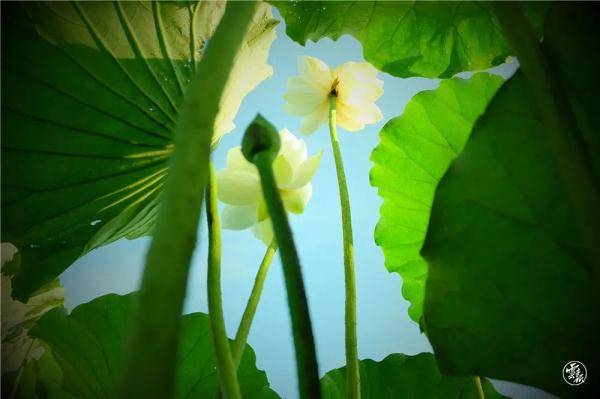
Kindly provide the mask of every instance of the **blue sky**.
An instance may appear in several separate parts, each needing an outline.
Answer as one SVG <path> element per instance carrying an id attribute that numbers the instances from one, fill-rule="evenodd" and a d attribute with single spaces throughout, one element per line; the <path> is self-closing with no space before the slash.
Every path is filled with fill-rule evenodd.
<path id="1" fill-rule="evenodd" d="M 381 73 L 385 91 L 378 103 L 384 116 L 382 121 L 357 133 L 339 131 L 349 188 L 353 221 L 357 277 L 359 357 L 379 360 L 393 353 L 415 354 L 432 349 L 416 324 L 407 315 L 408 304 L 401 296 L 401 277 L 386 271 L 381 250 L 373 241 L 373 231 L 378 220 L 381 201 L 373 187 L 369 185 L 370 153 L 378 142 L 378 133 L 386 121 L 401 114 L 407 102 L 417 92 L 437 87 L 439 81 L 420 78 L 400 79 Z M 344 299 L 342 247 L 339 200 L 333 159 L 326 125 L 310 136 L 304 136 L 310 154 L 325 150 L 321 165 L 313 181 L 313 195 L 303 215 L 290 217 L 300 255 L 315 334 L 321 374 L 344 364 Z M 297 57 L 303 55 L 317 56 L 333 67 L 343 62 L 363 60 L 362 49 L 358 41 L 346 36 L 335 43 L 328 39 L 302 47 L 285 36 L 285 26 L 282 22 L 277 28 L 277 37 L 271 49 L 269 61 L 274 70 L 273 76 L 246 97 L 235 120 L 236 129 L 224 137 L 213 155 L 217 169 L 224 168 L 227 149 L 239 145 L 245 127 L 258 111 L 279 128 L 286 127 L 297 136 L 301 118 L 285 115 L 283 96 L 287 79 L 297 74 Z M 297 398 L 293 347 L 283 279 L 279 259 L 275 259 L 267 279 L 262 297 L 248 341 L 256 352 L 258 367 L 266 370 L 273 388 L 284 398 Z M 138 288 L 149 238 L 142 238 L 132 241 L 124 240 L 96 250 L 82 258 L 62 275 L 61 279 L 66 291 L 66 304 L 69 309 L 94 298 L 111 292 L 125 294 Z M 266 247 L 248 231 L 223 231 L 222 278 L 224 311 L 229 335 L 234 335 L 253 283 L 254 277 Z M 204 218 L 190 275 L 185 312 L 207 311 L 206 294 L 206 227 Z M 499 384 L 502 391 L 524 397 L 547 397 L 537 391 L 517 389 L 511 384 Z M 514 70 L 514 65 L 497 68 L 498 73 L 507 76 Z"/>

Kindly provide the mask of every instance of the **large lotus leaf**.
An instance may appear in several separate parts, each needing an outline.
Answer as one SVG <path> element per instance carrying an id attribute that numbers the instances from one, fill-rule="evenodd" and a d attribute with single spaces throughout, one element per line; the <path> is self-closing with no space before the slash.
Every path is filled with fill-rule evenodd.
<path id="1" fill-rule="evenodd" d="M 480 72 L 467 80 L 458 78 L 442 81 L 437 89 L 419 93 L 408 103 L 403 114 L 389 121 L 380 132 L 380 142 L 373 152 L 371 158 L 374 163 L 371 173 L 371 184 L 376 187 L 383 201 L 380 212 L 380 218 L 375 231 L 375 242 L 383 248 L 387 270 L 401 274 L 403 281 L 402 295 L 412 303 L 408 311 L 413 320 L 417 321 L 421 318 L 427 271 L 427 265 L 420 253 L 425 237 L 436 186 L 452 161 L 464 146 L 478 117 L 483 113 L 488 103 L 502 83 L 501 77 Z"/>
<path id="2" fill-rule="evenodd" d="M 31 335 L 43 341 L 50 349 L 54 358 L 62 370 L 64 390 L 79 399 L 94 398 L 111 398 L 116 380 L 120 374 L 124 336 L 128 323 L 133 294 L 122 296 L 109 294 L 77 307 L 68 316 L 63 309 L 52 310 L 42 317 L 31 331 Z M 206 398 L 215 396 L 218 386 L 218 381 L 212 347 L 209 321 L 207 314 L 195 313 L 182 316 L 182 325 L 176 383 L 176 398 Z M 275 398 L 279 397 L 269 387 L 266 374 L 256 368 L 254 352 L 247 346 L 238 371 L 238 376 L 243 396 L 247 398 Z"/>
<path id="3" fill-rule="evenodd" d="M 476 126 L 469 142 L 439 185 L 434 204 L 424 254 L 430 266 L 423 321 L 442 371 L 456 374 L 475 373 L 536 386 L 565 397 L 593 397 L 598 388 L 599 349 L 596 337 L 600 327 L 599 260 L 590 255 L 594 251 L 586 246 L 573 205 L 538 113 L 536 103 L 522 74 L 518 72 L 498 93 Z M 572 107 L 580 131 L 570 132 L 581 137 L 590 157 L 588 168 L 600 173 L 597 142 L 600 138 L 598 121 L 597 72 L 600 68 L 600 48 L 597 40 L 599 33 L 594 11 L 587 6 L 568 6 L 556 8 L 548 18 L 542 49 Z M 580 360 L 589 368 L 588 380 L 582 385 L 572 388 L 561 379 L 562 367 L 570 360 Z M 589 223 L 599 223 L 597 215 L 590 215 Z"/>
<path id="4" fill-rule="evenodd" d="M 22 262 L 14 281 L 14 296 L 25 301 L 39 286 L 52 280 L 85 252 L 123 237 L 134 238 L 151 233 L 172 146 L 173 133 L 181 101 L 207 43 L 224 11 L 224 3 L 208 1 L 199 3 L 155 2 L 81 2 L 2 4 L 2 237 L 19 248 Z M 237 57 L 233 75 L 227 86 L 215 128 L 215 139 L 233 127 L 232 120 L 244 96 L 272 72 L 266 62 L 269 48 L 274 38 L 274 23 L 269 6 L 263 4 L 247 35 L 247 40 Z"/>
<path id="5" fill-rule="evenodd" d="M 560 7 L 555 5 L 549 12 L 544 34 L 543 49 L 559 76 L 564 92 L 567 96 L 589 155 L 589 159 L 593 164 L 597 176 L 600 176 L 600 111 L 600 103 L 598 93 L 600 93 L 600 81 L 597 77 L 600 66 L 600 46 L 597 39 L 599 32 L 597 22 L 598 10 L 584 4 L 564 4 Z M 564 19 L 576 22 L 565 24 Z"/>
<path id="6" fill-rule="evenodd" d="M 422 353 L 412 356 L 401 354 L 393 354 L 378 362 L 369 359 L 360 361 L 361 387 L 361 399 L 387 399 L 408 398 L 431 399 L 443 398 L 468 399 L 480 399 L 475 378 L 471 377 L 454 377 L 441 375 L 437 368 L 433 354 L 429 353 Z M 346 367 L 328 371 L 321 380 L 324 399 L 346 399 Z M 482 385 L 486 399 L 500 399 L 505 397 L 497 392 L 489 381 L 481 379 Z"/>
<path id="7" fill-rule="evenodd" d="M 294 40 L 303 45 L 309 40 L 317 41 L 327 36 L 335 40 L 345 34 L 350 34 L 362 43 L 365 59 L 381 70 L 399 77 L 421 76 L 426 77 L 450 77 L 461 71 L 486 69 L 503 62 L 509 50 L 498 24 L 487 4 L 483 2 L 389 1 L 343 1 L 335 2 L 271 1 L 279 10 L 286 23 L 286 33 Z M 541 24 L 545 5 L 527 5 L 528 15 L 537 27 Z"/>

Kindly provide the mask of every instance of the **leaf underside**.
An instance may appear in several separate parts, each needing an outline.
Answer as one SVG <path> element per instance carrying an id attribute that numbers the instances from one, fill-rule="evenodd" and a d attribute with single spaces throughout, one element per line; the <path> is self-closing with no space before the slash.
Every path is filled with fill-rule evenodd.
<path id="1" fill-rule="evenodd" d="M 2 237 L 19 248 L 22 264 L 14 280 L 14 296 L 24 301 L 35 290 L 58 275 L 86 252 L 121 238 L 133 238 L 151 234 L 173 144 L 173 134 L 180 104 L 205 46 L 224 10 L 224 4 L 217 2 L 188 3 L 166 2 L 91 2 L 45 3 L 2 4 Z M 267 6 L 263 6 L 248 34 L 248 39 L 236 62 L 237 76 L 232 77 L 215 129 L 218 135 L 232 128 L 232 120 L 243 97 L 272 72 L 266 61 L 269 47 L 274 38 L 274 21 Z"/>
<path id="2" fill-rule="evenodd" d="M 124 345 L 124 335 L 128 327 L 130 310 L 136 294 L 131 294 L 124 296 L 109 294 L 77 307 L 67 316 L 63 309 L 52 310 L 41 318 L 31 333 L 49 347 L 54 358 L 62 371 L 63 387 L 66 392 L 80 399 L 93 398 L 111 398 L 122 362 L 122 349 Z M 175 398 L 197 398 L 212 397 L 217 393 L 218 379 L 213 354 L 208 316 L 200 312 L 182 316 L 182 324 L 178 366 L 176 374 L 176 391 Z M 254 352 L 247 346 L 238 371 L 238 375 L 243 396 L 249 398 L 278 398 L 277 394 L 269 388 L 267 377 L 264 372 L 256 369 Z"/>
<path id="3" fill-rule="evenodd" d="M 584 385 L 572 387 L 563 382 L 560 371 L 569 360 L 580 360 L 591 370 L 598 369 L 597 333 L 600 327 L 598 285 L 599 259 L 594 259 L 582 238 L 574 210 L 525 77 L 519 72 L 504 85 L 478 122 L 468 143 L 439 185 L 433 207 L 430 226 L 423 253 L 429 265 L 423 321 L 442 371 L 455 374 L 474 373 L 540 387 L 563 397 L 592 397 L 598 388 L 598 378 L 590 372 Z M 600 129 L 597 73 L 600 69 L 599 33 L 593 10 L 583 5 L 557 6 L 548 16 L 542 49 L 557 75 L 574 114 L 579 131 L 570 132 L 580 136 L 588 155 L 589 167 L 595 176 L 600 176 Z"/>
<path id="4" fill-rule="evenodd" d="M 418 93 L 407 105 L 403 114 L 389 121 L 380 132 L 380 143 L 370 155 L 374 165 L 371 171 L 371 184 L 378 189 L 378 193 L 383 200 L 380 212 L 380 218 L 375 231 L 375 241 L 383 249 L 387 270 L 401 274 L 403 280 L 402 295 L 410 301 L 409 316 L 417 322 L 421 317 L 428 266 L 420 254 L 428 226 L 431 206 L 437 185 L 452 161 L 464 146 L 478 117 L 483 113 L 488 103 L 503 82 L 501 77 L 480 72 L 467 80 L 458 78 L 442 81 L 438 89 Z"/>
<path id="5" fill-rule="evenodd" d="M 350 34 L 362 44 L 365 59 L 382 71 L 398 77 L 416 76 L 449 78 L 459 72 L 486 69 L 504 62 L 509 50 L 495 17 L 485 2 L 444 2 L 428 1 L 424 2 L 402 1 L 341 1 L 337 2 L 317 1 L 312 2 L 290 1 L 270 1 L 279 10 L 286 23 L 286 34 L 304 46 L 307 40 L 317 41 L 325 37 L 335 40 L 345 34 Z M 545 8 L 543 4 L 526 5 L 529 18 L 533 20 L 536 26 L 540 25 Z"/>
<path id="6" fill-rule="evenodd" d="M 443 398 L 468 399 L 480 399 L 474 377 L 454 377 L 441 375 L 437 368 L 433 354 L 429 353 L 422 353 L 412 356 L 401 354 L 393 354 L 378 362 L 369 359 L 360 361 L 361 387 L 361 398 L 366 399 L 387 399 L 408 398 L 431 399 Z M 346 399 L 346 371 L 344 367 L 330 371 L 321 379 L 323 396 L 324 399 Z M 489 381 L 481 379 L 486 399 L 500 399 L 505 397 L 497 392 Z"/>

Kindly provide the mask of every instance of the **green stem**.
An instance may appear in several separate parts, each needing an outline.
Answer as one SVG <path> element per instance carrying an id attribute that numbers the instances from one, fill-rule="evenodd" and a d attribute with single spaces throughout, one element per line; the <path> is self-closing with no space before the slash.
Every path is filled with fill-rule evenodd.
<path id="1" fill-rule="evenodd" d="M 345 282 L 345 333 L 347 398 L 360 399 L 360 377 L 357 346 L 356 317 L 356 294 L 355 273 L 353 239 L 350 204 L 348 190 L 336 125 L 336 96 L 330 95 L 329 125 L 331 142 L 334 156 L 339 190 L 341 209 L 343 236 Z"/>
<path id="2" fill-rule="evenodd" d="M 300 264 L 291 229 L 287 219 L 287 215 L 278 191 L 272 168 L 272 159 L 267 151 L 262 151 L 254 155 L 253 161 L 257 167 L 261 178 L 261 182 L 266 203 L 280 251 L 280 255 L 282 263 L 292 324 L 292 329 L 296 354 L 298 379 L 299 383 L 300 399 L 321 399 L 321 394 L 318 373 L 318 367 L 309 310 L 302 277 Z"/>
<path id="3" fill-rule="evenodd" d="M 123 399 L 172 398 L 174 392 L 182 309 L 185 296 L 189 267 L 195 244 L 204 190 L 207 182 L 209 156 L 213 130 L 224 88 L 228 80 L 237 54 L 256 10 L 257 2 L 227 3 L 226 10 L 198 67 L 197 72 L 182 102 L 175 137 L 175 145 L 161 201 L 160 209 L 146 263 L 139 294 L 134 305 L 124 356 L 117 397 Z"/>
<path id="4" fill-rule="evenodd" d="M 259 269 L 256 275 L 254 284 L 236 334 L 232 349 L 232 356 L 236 369 L 238 368 L 243 355 L 248 336 L 260 299 L 264 285 L 265 280 L 277 247 L 274 239 L 267 248 Z"/>
<path id="5" fill-rule="evenodd" d="M 220 223 L 218 213 L 217 186 L 214 165 L 210 162 L 209 182 L 206 192 L 208 232 L 209 241 L 208 250 L 207 285 L 208 306 L 213 348 L 215 356 L 221 391 L 225 393 L 225 397 L 229 399 L 240 399 L 241 395 L 236 372 L 237 368 L 234 363 L 229 342 L 227 337 L 222 305 L 221 282 L 221 240 Z"/>
<path id="6" fill-rule="evenodd" d="M 485 399 L 485 395 L 483 389 L 480 377 L 479 376 L 475 376 L 477 377 L 474 377 L 475 383 L 479 397 L 479 399 Z"/>
<path id="7" fill-rule="evenodd" d="M 491 2 L 494 12 L 499 21 L 505 36 L 519 60 L 520 66 L 529 84 L 529 88 L 535 99 L 538 111 L 545 129 L 547 138 L 557 163 L 559 174 L 568 194 L 581 230 L 581 234 L 591 255 L 592 264 L 599 265 L 600 251 L 597 241 L 600 236 L 600 213 L 597 208 L 600 201 L 599 185 L 595 175 L 572 110 L 568 102 L 567 97 L 555 73 L 543 52 L 540 43 L 529 22 L 523 13 L 519 4 L 515 3 Z M 598 274 L 597 266 L 592 273 Z"/>

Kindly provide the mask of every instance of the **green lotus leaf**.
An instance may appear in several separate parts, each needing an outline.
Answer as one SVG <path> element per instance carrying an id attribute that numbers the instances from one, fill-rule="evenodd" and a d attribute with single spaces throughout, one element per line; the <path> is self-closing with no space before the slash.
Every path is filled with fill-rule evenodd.
<path id="1" fill-rule="evenodd" d="M 128 326 L 130 311 L 135 293 L 123 296 L 109 294 L 77 307 L 68 316 L 63 309 L 54 309 L 43 316 L 31 331 L 31 335 L 37 338 L 47 345 L 62 372 L 63 388 L 66 392 L 80 399 L 93 398 L 111 398 L 122 366 L 122 350 L 125 343 L 124 336 Z M 178 367 L 176 373 L 176 398 L 196 398 L 212 397 L 216 394 L 219 383 L 213 353 L 208 315 L 201 313 L 193 313 L 182 317 Z M 238 372 L 238 376 L 242 393 L 245 398 L 278 398 L 277 394 L 270 389 L 266 374 L 256 368 L 254 351 L 247 345 Z"/>
<path id="2" fill-rule="evenodd" d="M 375 231 L 375 241 L 383 249 L 387 270 L 401 274 L 403 281 L 402 295 L 410 301 L 409 316 L 417 322 L 421 316 L 427 276 L 427 264 L 420 254 L 428 226 L 431 206 L 437 185 L 452 161 L 462 150 L 478 117 L 483 113 L 488 103 L 503 82 L 501 77 L 480 72 L 469 79 L 455 78 L 443 81 L 437 89 L 419 93 L 407 104 L 403 114 L 389 121 L 380 132 L 380 142 L 371 155 L 374 165 L 371 171 L 371 184 L 376 187 L 383 201 L 380 211 L 380 218 Z"/>
<path id="3" fill-rule="evenodd" d="M 562 154 L 553 151 L 535 99 L 524 75 L 520 71 L 503 86 L 477 124 L 467 145 L 439 184 L 432 210 L 430 225 L 423 253 L 429 265 L 429 277 L 426 289 L 423 322 L 442 371 L 455 374 L 474 373 L 535 386 L 564 397 L 594 397 L 598 379 L 590 374 L 600 366 L 597 333 L 600 326 L 599 261 L 585 238 L 571 194 L 557 160 Z M 541 52 L 556 75 L 560 90 L 552 94 L 566 98 L 567 104 L 558 118 L 574 118 L 574 128 L 570 133 L 579 139 L 586 157 L 583 161 L 591 175 L 600 176 L 600 129 L 597 73 L 600 68 L 600 49 L 597 38 L 600 33 L 593 10 L 583 5 L 565 4 L 556 7 L 548 16 Z M 562 368 L 571 360 L 581 361 L 588 367 L 588 380 L 580 386 L 569 386 L 561 377 Z M 598 224 L 600 217 L 597 211 L 585 223 Z"/>
<path id="4" fill-rule="evenodd" d="M 412 356 L 401 354 L 392 354 L 379 362 L 368 359 L 360 361 L 361 387 L 361 399 L 385 399 L 408 398 L 430 399 L 445 398 L 468 399 L 480 399 L 476 381 L 474 377 L 456 377 L 441 375 L 437 368 L 433 354 L 429 353 L 422 353 Z M 321 380 L 324 399 L 346 399 L 346 389 L 345 366 L 328 372 Z M 500 399 L 506 397 L 498 393 L 488 380 L 481 379 L 482 388 L 486 399 Z"/>
<path id="5" fill-rule="evenodd" d="M 488 5 L 484 2 L 392 1 L 310 1 L 270 1 L 280 12 L 286 23 L 286 33 L 294 40 L 303 45 L 309 40 L 316 41 L 326 37 L 336 40 L 344 34 L 350 34 L 362 44 L 365 59 L 382 71 L 401 77 L 419 76 L 448 78 L 461 71 L 480 70 L 502 63 L 509 54 L 509 49 L 496 20 Z M 546 6 L 539 3 L 527 5 L 528 16 L 535 26 L 540 26 Z"/>
<path id="6" fill-rule="evenodd" d="M 2 14 L 2 238 L 19 248 L 22 262 L 14 280 L 14 296 L 24 301 L 37 289 L 53 279 L 89 250 L 122 238 L 133 238 L 151 234 L 173 144 L 173 134 L 180 104 L 200 58 L 224 11 L 225 3 L 207 1 L 198 3 L 170 2 L 48 2 L 3 5 Z M 216 139 L 234 127 L 232 121 L 244 96 L 272 72 L 266 62 L 276 23 L 267 4 L 262 6 L 250 28 L 225 91 L 215 129 Z"/>

